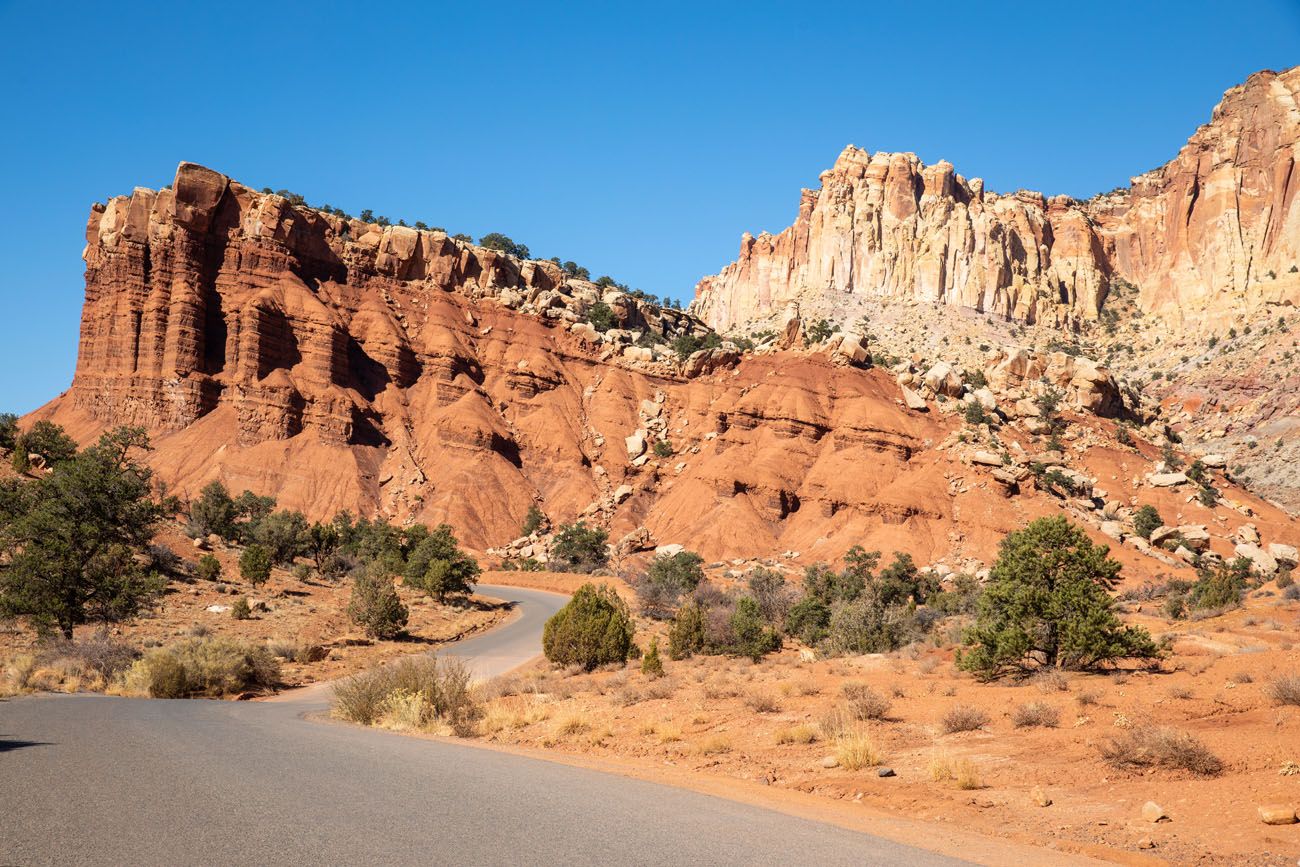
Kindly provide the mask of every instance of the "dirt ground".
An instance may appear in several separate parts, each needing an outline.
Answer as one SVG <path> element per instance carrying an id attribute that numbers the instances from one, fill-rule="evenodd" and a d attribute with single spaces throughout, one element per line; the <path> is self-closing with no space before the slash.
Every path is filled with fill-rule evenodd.
<path id="1" fill-rule="evenodd" d="M 634 661 L 618 671 L 562 672 L 541 662 L 488 686 L 489 705 L 480 730 L 484 741 L 686 785 L 700 784 L 738 797 L 762 787 L 762 800 L 779 803 L 814 797 L 869 813 L 876 812 L 1128 863 L 1293 864 L 1300 853 L 1300 825 L 1263 825 L 1256 810 L 1267 803 L 1300 806 L 1300 707 L 1279 705 L 1269 695 L 1273 679 L 1300 673 L 1300 651 L 1295 645 L 1300 608 L 1265 584 L 1239 610 L 1214 618 L 1174 623 L 1138 612 L 1131 617 L 1159 635 L 1173 630 L 1173 652 L 1156 671 L 1103 674 L 1063 673 L 984 685 L 954 669 L 951 647 L 915 646 L 895 654 L 823 659 L 790 647 L 760 662 L 703 656 L 677 662 L 664 658 L 665 678 L 647 678 Z M 1106 745 L 1151 725 L 1189 733 L 1224 764 L 1213 777 L 1162 767 L 1116 768 L 1101 756 Z M 889 704 L 880 719 L 835 719 L 849 707 L 845 684 L 865 684 Z M 978 729 L 945 733 L 944 718 L 957 707 L 973 709 Z M 1049 725 L 1017 726 L 1017 709 L 1032 704 L 1045 706 Z M 848 744 L 872 752 L 856 770 L 832 758 Z M 643 648 L 654 634 L 666 648 L 665 625 L 639 620 L 637 641 Z M 1166 816 L 1155 823 L 1142 815 L 1149 800 Z M 537 574 L 529 582 L 543 587 L 549 579 Z M 840 727 L 848 736 L 827 736 Z"/>

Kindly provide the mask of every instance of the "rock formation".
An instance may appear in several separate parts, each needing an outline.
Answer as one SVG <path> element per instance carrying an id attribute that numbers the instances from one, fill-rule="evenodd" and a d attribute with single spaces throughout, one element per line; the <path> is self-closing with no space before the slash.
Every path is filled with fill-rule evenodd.
<path id="1" fill-rule="evenodd" d="M 804 190 L 795 224 L 776 235 L 743 236 L 738 260 L 698 284 L 692 309 L 718 331 L 775 319 L 791 301 L 829 301 L 838 297 L 901 298 L 958 306 L 1025 323 L 1071 326 L 1097 318 L 1117 277 L 1139 287 L 1138 308 L 1180 321 L 1200 322 L 1229 310 L 1300 301 L 1300 282 L 1277 280 L 1300 260 L 1300 107 L 1300 66 L 1282 73 L 1260 72 L 1226 93 L 1211 118 L 1167 165 L 1132 179 L 1131 186 L 1085 201 L 1024 191 L 1002 196 L 985 190 L 982 180 L 962 177 L 945 161 L 927 167 L 912 153 L 868 153 L 850 145 L 822 177 L 820 190 Z"/>

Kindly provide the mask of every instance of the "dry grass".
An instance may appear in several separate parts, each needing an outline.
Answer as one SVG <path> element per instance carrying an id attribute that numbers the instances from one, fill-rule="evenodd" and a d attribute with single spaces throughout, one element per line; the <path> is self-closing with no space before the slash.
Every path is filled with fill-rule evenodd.
<path id="1" fill-rule="evenodd" d="M 751 691 L 744 697 L 744 703 L 748 708 L 756 713 L 774 713 L 780 711 L 780 705 L 778 701 L 775 697 L 768 693 L 760 691 Z"/>
<path id="2" fill-rule="evenodd" d="M 850 770 L 856 770 L 881 764 L 884 760 L 883 754 L 878 750 L 866 729 L 858 726 L 841 733 L 835 740 L 834 754 L 841 767 Z"/>
<path id="3" fill-rule="evenodd" d="M 1241 684 L 1248 684 L 1253 683 L 1253 677 L 1248 671 L 1239 671 L 1229 675 L 1229 680 L 1234 683 Z"/>
<path id="4" fill-rule="evenodd" d="M 1042 727 L 1055 728 L 1059 723 L 1059 711 L 1054 707 L 1044 702 L 1029 702 L 1020 705 L 1012 711 L 1011 718 L 1014 726 L 1018 728 Z"/>
<path id="5" fill-rule="evenodd" d="M 1041 691 L 1045 693 L 1068 691 L 1070 686 L 1067 678 L 1059 669 L 1045 669 L 1035 674 L 1033 678 L 1034 685 Z"/>
<path id="6" fill-rule="evenodd" d="M 1193 697 L 1193 693 L 1190 688 L 1179 686 L 1169 688 L 1168 693 L 1171 698 L 1178 700 L 1189 700 Z"/>
<path id="7" fill-rule="evenodd" d="M 701 741 L 696 745 L 696 751 L 701 755 L 713 755 L 722 754 L 730 752 L 732 748 L 730 740 L 727 736 L 720 734 L 715 734 L 707 737 Z"/>
<path id="8" fill-rule="evenodd" d="M 941 721 L 942 731 L 947 734 L 977 730 L 983 728 L 990 720 L 988 714 L 979 708 L 963 705 L 955 705 L 944 715 Z"/>
<path id="9" fill-rule="evenodd" d="M 819 726 L 822 737 L 826 740 L 834 740 L 851 727 L 855 721 L 853 715 L 846 707 L 837 705 L 824 714 L 819 722 Z"/>
<path id="10" fill-rule="evenodd" d="M 658 742 L 661 744 L 666 744 L 678 742 L 682 740 L 682 731 L 680 727 L 674 724 L 668 723 L 662 723 L 657 726 Z"/>
<path id="11" fill-rule="evenodd" d="M 1076 702 L 1083 707 L 1092 706 L 1098 704 L 1102 696 L 1101 691 L 1089 689 L 1078 693 L 1075 697 Z"/>
<path id="12" fill-rule="evenodd" d="M 1274 702 L 1280 705 L 1300 706 L 1300 676 L 1292 675 L 1286 675 L 1274 679 L 1269 686 L 1268 693 Z"/>
<path id="13" fill-rule="evenodd" d="M 590 729 L 590 722 L 586 715 L 580 710 L 575 710 L 570 712 L 564 717 L 557 721 L 554 733 L 559 736 L 572 736 L 584 733 Z"/>
<path id="14" fill-rule="evenodd" d="M 813 727 L 808 725 L 798 725 L 779 728 L 775 734 L 775 740 L 778 745 L 793 744 L 809 744 L 815 742 L 818 736 L 817 730 Z"/>
<path id="15" fill-rule="evenodd" d="M 847 702 L 849 711 L 856 720 L 886 720 L 891 706 L 891 700 L 865 684 L 853 682 L 843 685 L 843 693 Z"/>
<path id="16" fill-rule="evenodd" d="M 1200 741 L 1188 732 L 1166 727 L 1139 726 L 1102 744 L 1100 749 L 1104 759 L 1114 767 L 1125 769 L 1156 767 L 1188 771 L 1201 776 L 1215 776 L 1222 772 L 1223 762 Z"/>
<path id="17" fill-rule="evenodd" d="M 936 753 L 931 758 L 928 765 L 929 778 L 934 782 L 954 782 L 959 789 L 968 790 L 983 788 L 983 782 L 975 763 L 967 758 L 955 759 L 946 753 Z"/>

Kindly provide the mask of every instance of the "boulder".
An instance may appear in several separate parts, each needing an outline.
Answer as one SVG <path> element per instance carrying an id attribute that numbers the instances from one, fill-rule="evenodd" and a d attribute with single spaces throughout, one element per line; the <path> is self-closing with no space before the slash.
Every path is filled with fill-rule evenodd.
<path id="1" fill-rule="evenodd" d="M 1154 487 L 1172 487 L 1188 483 L 1188 477 L 1183 472 L 1174 472 L 1172 473 L 1162 473 L 1154 474 L 1148 477 L 1148 482 Z"/>
<path id="2" fill-rule="evenodd" d="M 856 365 L 862 365 L 870 360 L 870 354 L 867 350 L 861 337 L 854 334 L 845 334 L 835 348 L 834 354 Z"/>
<path id="3" fill-rule="evenodd" d="M 629 460 L 634 460 L 645 453 L 647 446 L 645 430 L 638 430 L 625 438 L 625 442 L 627 453 Z"/>
<path id="4" fill-rule="evenodd" d="M 683 545 L 675 543 L 668 544 L 657 546 L 654 550 L 656 556 L 665 556 L 670 557 L 680 553 L 685 550 Z"/>
<path id="5" fill-rule="evenodd" d="M 1119 541 L 1123 541 L 1125 535 L 1123 526 L 1119 521 L 1108 520 L 1101 523 L 1100 528 L 1101 532 L 1109 537 Z"/>
<path id="6" fill-rule="evenodd" d="M 1187 546 L 1197 551 L 1203 551 L 1209 547 L 1211 537 L 1205 525 L 1180 525 L 1177 529 Z"/>
<path id="7" fill-rule="evenodd" d="M 902 395 L 905 404 L 908 409 L 916 411 L 928 411 L 928 406 L 925 400 L 918 394 L 905 386 L 901 386 Z"/>
<path id="8" fill-rule="evenodd" d="M 997 467 L 1002 466 L 1003 461 L 1000 455 L 990 452 L 981 450 L 974 453 L 972 457 L 972 462 L 978 465 Z"/>
<path id="9" fill-rule="evenodd" d="M 1253 571 L 1265 576 L 1274 574 L 1278 568 L 1278 561 L 1272 555 L 1255 544 L 1242 542 L 1235 546 L 1235 554 L 1239 557 L 1244 557 L 1251 561 Z"/>
<path id="10" fill-rule="evenodd" d="M 1236 539 L 1244 544 L 1259 545 L 1261 538 L 1258 529 L 1252 524 L 1248 523 L 1240 526 L 1237 531 L 1236 535 Z"/>
<path id="11" fill-rule="evenodd" d="M 964 388 L 961 378 L 949 364 L 941 361 L 933 365 L 923 376 L 923 381 L 933 392 L 951 397 L 959 397 L 962 393 Z"/>
<path id="12" fill-rule="evenodd" d="M 631 485 L 623 484 L 616 489 L 613 494 L 613 499 L 615 504 L 620 504 L 632 496 L 634 490 Z"/>
<path id="13" fill-rule="evenodd" d="M 975 390 L 972 394 L 974 398 L 985 410 L 994 411 L 998 411 L 998 405 L 996 397 L 990 389 L 984 387 Z"/>
<path id="14" fill-rule="evenodd" d="M 1294 568 L 1300 564 L 1300 554 L 1295 546 L 1281 543 L 1270 543 L 1267 547 L 1267 553 L 1274 558 L 1279 565 L 1286 568 Z"/>
<path id="15" fill-rule="evenodd" d="M 1206 468 L 1215 469 L 1220 469 L 1226 467 L 1227 463 L 1227 457 L 1221 454 L 1208 454 L 1200 457 L 1200 461 Z"/>
<path id="16" fill-rule="evenodd" d="M 1143 819 L 1149 822 L 1154 823 L 1165 821 L 1169 821 L 1167 814 L 1159 804 L 1153 801 L 1148 801 L 1143 806 L 1141 812 Z"/>
<path id="17" fill-rule="evenodd" d="M 1295 808 L 1289 805 L 1281 804 L 1271 804 L 1258 806 L 1258 815 L 1263 823 L 1269 825 L 1287 825 L 1296 824 L 1298 820 Z"/>

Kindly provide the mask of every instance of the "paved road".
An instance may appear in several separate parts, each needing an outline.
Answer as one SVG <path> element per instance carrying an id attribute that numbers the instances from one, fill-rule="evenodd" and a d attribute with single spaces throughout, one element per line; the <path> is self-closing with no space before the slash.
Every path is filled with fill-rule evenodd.
<path id="1" fill-rule="evenodd" d="M 318 689 L 279 702 L 243 702 L 134 700 L 94 695 L 30 697 L 0 702 L 0 864 L 172 865 L 189 864 L 565 864 L 759 865 L 763 864 L 948 865 L 960 862 L 857 833 L 674 788 L 497 752 L 302 718 L 328 700 Z M 535 591 L 483 587 L 484 592 L 519 601 L 519 616 L 503 627 L 457 646 L 485 676 L 506 670 L 537 653 L 541 623 L 564 599 Z"/>

